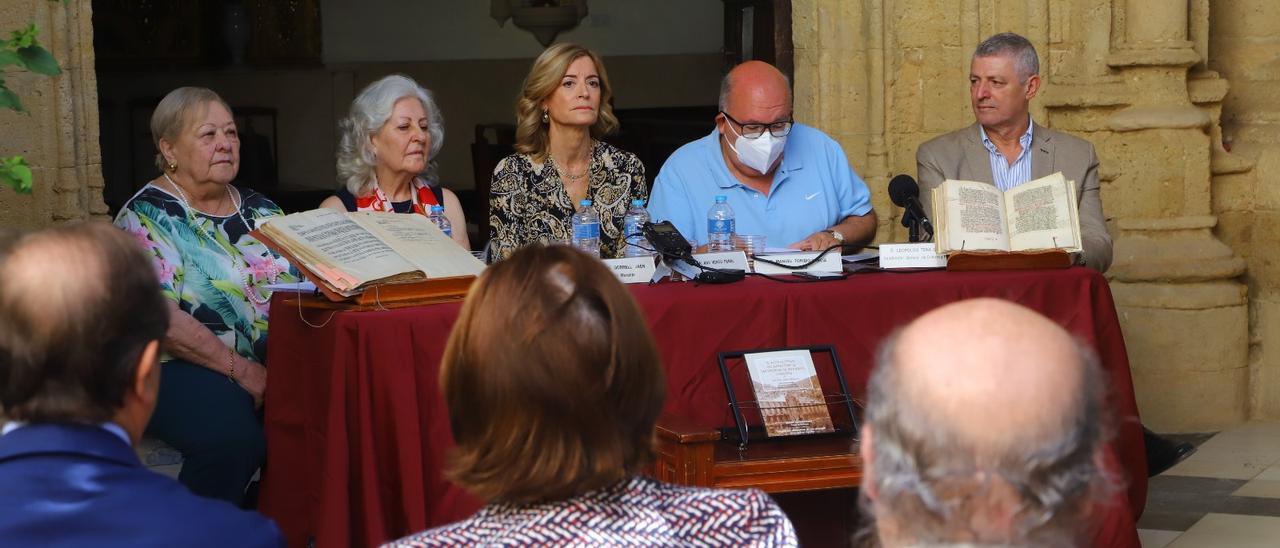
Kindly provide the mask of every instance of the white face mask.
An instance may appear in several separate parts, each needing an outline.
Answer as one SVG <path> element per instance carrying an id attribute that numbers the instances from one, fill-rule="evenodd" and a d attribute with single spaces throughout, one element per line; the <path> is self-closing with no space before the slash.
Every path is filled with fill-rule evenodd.
<path id="1" fill-rule="evenodd" d="M 744 145 L 740 148 L 735 146 L 734 142 L 728 142 L 729 147 L 734 151 L 741 162 L 751 168 L 763 174 L 767 173 L 769 169 L 782 154 L 787 140 L 787 136 L 775 137 L 767 130 L 759 137 L 754 139 L 748 139 L 741 136 L 733 127 L 733 123 L 726 120 L 726 124 L 734 134 L 739 137 L 736 144 Z"/>

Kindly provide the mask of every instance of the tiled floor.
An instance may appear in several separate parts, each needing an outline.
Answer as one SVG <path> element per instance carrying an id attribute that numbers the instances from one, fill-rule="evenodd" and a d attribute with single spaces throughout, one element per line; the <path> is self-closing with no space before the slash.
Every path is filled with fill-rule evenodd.
<path id="1" fill-rule="evenodd" d="M 1146 509 L 1138 525 L 1143 548 L 1232 547 L 1280 547 L 1280 423 L 1249 423 L 1211 435 L 1192 435 L 1179 437 L 1198 445 L 1198 451 L 1183 462 L 1161 475 L 1150 480 Z"/>

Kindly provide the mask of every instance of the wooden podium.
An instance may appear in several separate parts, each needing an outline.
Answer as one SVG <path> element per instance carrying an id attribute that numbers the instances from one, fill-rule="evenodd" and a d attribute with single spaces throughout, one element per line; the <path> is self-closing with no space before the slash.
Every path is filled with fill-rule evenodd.
<path id="1" fill-rule="evenodd" d="M 745 449 L 739 450 L 737 442 L 722 440 L 719 431 L 696 424 L 683 417 L 663 414 L 657 422 L 657 457 L 653 467 L 653 476 L 662 481 L 686 485 L 723 488 L 757 488 L 769 493 L 780 493 L 858 487 L 862 476 L 862 467 L 857 442 L 842 436 L 779 438 L 754 441 Z"/>

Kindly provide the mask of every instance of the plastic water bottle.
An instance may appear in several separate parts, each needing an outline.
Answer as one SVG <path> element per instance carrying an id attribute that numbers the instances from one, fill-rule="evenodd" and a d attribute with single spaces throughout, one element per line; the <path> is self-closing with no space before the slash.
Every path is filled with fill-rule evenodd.
<path id="1" fill-rule="evenodd" d="M 452 237 L 452 230 L 451 223 L 448 218 L 444 215 L 444 208 L 440 205 L 432 205 L 428 217 L 435 225 L 439 227 L 446 236 Z"/>
<path id="2" fill-rule="evenodd" d="M 623 233 L 626 243 L 624 257 L 644 257 L 651 256 L 652 252 L 647 249 L 652 247 L 642 234 L 642 227 L 650 221 L 650 216 L 644 206 L 644 201 L 640 199 L 635 199 L 624 217 L 623 226 Z"/>
<path id="3" fill-rule="evenodd" d="M 716 195 L 715 203 L 708 212 L 707 220 L 708 232 L 708 252 L 733 251 L 733 237 L 735 230 L 735 216 L 733 210 L 727 203 L 727 197 L 723 195 Z"/>
<path id="4" fill-rule="evenodd" d="M 591 207 L 593 201 L 585 199 L 580 202 L 580 207 L 572 217 L 572 245 L 585 252 L 596 257 L 600 257 L 600 221 L 598 216 Z"/>

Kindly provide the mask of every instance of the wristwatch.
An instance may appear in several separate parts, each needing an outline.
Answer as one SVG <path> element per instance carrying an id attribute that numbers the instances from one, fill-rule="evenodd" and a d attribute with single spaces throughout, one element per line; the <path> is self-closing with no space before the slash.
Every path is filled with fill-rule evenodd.
<path id="1" fill-rule="evenodd" d="M 845 242 L 845 238 L 843 234 L 836 230 L 832 229 L 827 231 L 838 243 L 842 244 Z"/>

